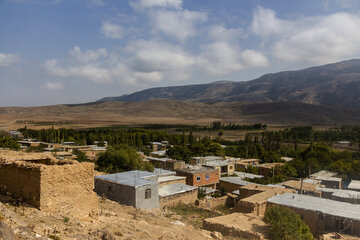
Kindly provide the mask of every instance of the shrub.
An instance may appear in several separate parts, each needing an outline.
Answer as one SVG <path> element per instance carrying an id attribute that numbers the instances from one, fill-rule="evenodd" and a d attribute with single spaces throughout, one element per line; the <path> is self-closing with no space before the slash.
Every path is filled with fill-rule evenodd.
<path id="1" fill-rule="evenodd" d="M 313 240 L 313 236 L 309 228 L 301 219 L 299 215 L 295 213 L 290 209 L 278 206 L 272 206 L 267 209 L 265 214 L 264 221 L 270 225 L 270 239 L 273 240 Z"/>

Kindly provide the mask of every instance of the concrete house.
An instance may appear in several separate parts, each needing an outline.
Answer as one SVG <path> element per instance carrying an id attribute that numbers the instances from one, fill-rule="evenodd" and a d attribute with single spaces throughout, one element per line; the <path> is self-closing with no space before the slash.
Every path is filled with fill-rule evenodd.
<path id="1" fill-rule="evenodd" d="M 216 160 L 212 161 L 208 161 L 204 166 L 209 167 L 211 167 L 217 170 L 218 171 L 220 176 L 223 175 L 233 175 L 235 170 L 235 165 L 232 161 L 228 160 Z"/>
<path id="2" fill-rule="evenodd" d="M 159 208 L 158 184 L 157 179 L 159 174 L 143 171 L 135 170 L 131 171 L 100 176 L 95 177 L 95 191 L 98 195 L 106 197 L 121 204 L 132 206 L 139 209 L 148 209 Z"/>
<path id="3" fill-rule="evenodd" d="M 268 200 L 268 204 L 273 205 L 280 205 L 291 209 L 300 215 L 302 219 L 309 227 L 312 233 L 317 236 L 325 232 L 339 232 L 352 235 L 360 236 L 360 205 L 326 199 L 314 197 L 306 195 L 294 194 L 285 194 L 274 196 Z"/>
<path id="4" fill-rule="evenodd" d="M 186 167 L 181 169 L 176 170 L 176 174 L 179 176 L 185 176 L 186 178 L 186 184 L 192 186 L 206 186 L 216 188 L 216 184 L 220 183 L 219 182 L 219 171 L 211 167 L 186 165 Z"/>

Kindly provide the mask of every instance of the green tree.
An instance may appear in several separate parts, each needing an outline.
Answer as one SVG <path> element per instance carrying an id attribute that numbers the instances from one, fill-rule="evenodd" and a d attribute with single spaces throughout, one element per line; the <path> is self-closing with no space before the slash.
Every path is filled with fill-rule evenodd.
<path id="1" fill-rule="evenodd" d="M 0 148 L 8 148 L 14 150 L 19 150 L 20 148 L 20 146 L 18 144 L 15 139 L 10 136 L 9 136 L 4 133 L 0 135 Z"/>
<path id="2" fill-rule="evenodd" d="M 75 156 L 76 154 L 77 160 L 77 161 L 82 162 L 83 162 L 87 161 L 87 157 L 85 153 L 84 152 L 77 149 L 76 148 L 73 152 Z"/>
<path id="3" fill-rule="evenodd" d="M 104 152 L 99 154 L 99 157 L 96 163 L 99 170 L 101 171 L 105 171 L 109 173 L 113 173 L 126 171 L 137 170 L 142 170 L 153 171 L 153 166 L 150 164 L 143 161 L 140 156 L 135 149 L 125 144 L 120 144 L 122 145 L 111 146 Z"/>
<path id="4" fill-rule="evenodd" d="M 270 239 L 273 240 L 312 240 L 313 236 L 309 228 L 301 219 L 299 215 L 295 213 L 290 209 L 278 206 L 272 206 L 267 209 L 265 214 L 264 221 L 270 225 Z"/>

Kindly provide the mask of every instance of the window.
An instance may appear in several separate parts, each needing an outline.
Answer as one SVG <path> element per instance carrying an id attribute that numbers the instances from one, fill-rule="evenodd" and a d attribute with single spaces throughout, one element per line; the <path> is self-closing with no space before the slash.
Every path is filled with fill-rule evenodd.
<path id="1" fill-rule="evenodd" d="M 151 189 L 146 189 L 145 192 L 145 199 L 147 199 L 151 198 Z"/>
<path id="2" fill-rule="evenodd" d="M 233 166 L 229 166 L 229 169 L 232 170 L 233 168 Z"/>
<path id="3" fill-rule="evenodd" d="M 201 179 L 201 177 L 199 175 L 196 179 L 196 181 L 200 181 Z"/>
<path id="4" fill-rule="evenodd" d="M 206 175 L 206 180 L 209 180 L 209 175 Z"/>
<path id="5" fill-rule="evenodd" d="M 112 190 L 112 186 L 108 186 L 108 192 L 111 192 Z"/>

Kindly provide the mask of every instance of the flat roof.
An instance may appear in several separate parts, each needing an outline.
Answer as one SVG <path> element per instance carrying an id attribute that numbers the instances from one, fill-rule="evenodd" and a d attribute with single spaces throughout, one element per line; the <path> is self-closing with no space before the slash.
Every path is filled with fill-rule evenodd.
<path id="1" fill-rule="evenodd" d="M 183 176 L 161 176 L 159 177 L 158 178 L 158 182 L 161 183 L 171 181 L 178 180 L 182 180 L 187 178 Z"/>
<path id="2" fill-rule="evenodd" d="M 304 195 L 287 193 L 281 195 L 275 196 L 269 199 L 268 202 L 279 205 L 301 209 L 318 212 L 328 215 L 333 216 L 360 221 L 360 205 L 337 201 Z"/>
<path id="3" fill-rule="evenodd" d="M 254 183 L 246 181 L 245 181 L 240 177 L 221 177 L 220 180 L 221 181 L 230 183 L 239 185 L 244 186 L 251 184 L 255 184 Z"/>
<path id="4" fill-rule="evenodd" d="M 338 189 L 324 188 L 318 187 L 316 190 L 324 192 L 333 193 L 330 195 L 335 196 L 340 198 L 355 199 L 360 199 L 360 192 L 349 190 Z"/>
<path id="5" fill-rule="evenodd" d="M 333 177 L 337 175 L 337 173 L 324 170 L 322 170 L 318 172 L 310 175 L 311 178 L 316 178 L 320 176 L 327 177 Z"/>
<path id="6" fill-rule="evenodd" d="M 205 166 L 196 165 L 192 165 L 186 164 L 185 168 L 175 170 L 179 172 L 194 173 L 211 172 L 218 172 L 217 170 L 211 167 Z"/>
<path id="7" fill-rule="evenodd" d="M 308 191 L 312 192 L 316 190 L 318 186 L 319 185 L 315 184 L 303 182 L 301 186 L 301 181 L 293 180 L 289 180 L 287 181 L 282 183 L 282 185 L 286 187 L 291 188 L 298 190 L 302 187 L 302 188 L 304 191 Z"/>
<path id="8" fill-rule="evenodd" d="M 159 197 L 165 197 L 173 195 L 187 192 L 192 191 L 197 189 L 197 187 L 191 186 L 181 183 L 173 183 L 175 184 L 171 184 L 159 187 Z"/>
<path id="9" fill-rule="evenodd" d="M 317 180 L 326 181 L 341 182 L 342 180 L 342 178 L 333 177 L 325 176 L 318 176 L 314 179 Z"/>
<path id="10" fill-rule="evenodd" d="M 223 160 L 225 159 L 224 157 L 216 156 L 199 156 L 197 157 L 193 157 L 190 159 L 197 159 L 195 160 L 204 159 L 206 162 L 211 161 L 219 160 Z"/>
<path id="11" fill-rule="evenodd" d="M 210 161 L 206 162 L 205 166 L 217 167 L 222 166 L 227 166 L 231 164 L 232 164 L 234 163 L 230 160 L 212 160 L 214 161 Z"/>
<path id="12" fill-rule="evenodd" d="M 152 180 L 148 180 L 147 178 L 151 177 L 155 177 L 158 175 L 155 173 L 147 172 L 145 171 L 136 170 L 132 171 L 124 172 L 112 174 L 107 175 L 97 176 L 94 178 L 109 181 L 115 183 L 129 186 L 134 187 L 149 185 L 149 184 L 156 183 L 156 181 Z"/>
<path id="13" fill-rule="evenodd" d="M 252 179 L 259 178 L 263 178 L 263 176 L 261 175 L 254 174 L 242 172 L 235 171 L 234 173 L 239 177 L 243 179 L 246 178 Z"/>
<path id="14" fill-rule="evenodd" d="M 360 190 L 360 181 L 358 180 L 352 180 L 349 185 L 348 188 L 351 189 L 356 189 Z"/>

